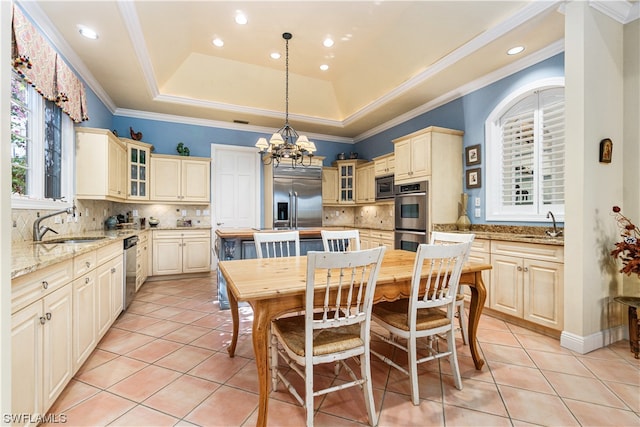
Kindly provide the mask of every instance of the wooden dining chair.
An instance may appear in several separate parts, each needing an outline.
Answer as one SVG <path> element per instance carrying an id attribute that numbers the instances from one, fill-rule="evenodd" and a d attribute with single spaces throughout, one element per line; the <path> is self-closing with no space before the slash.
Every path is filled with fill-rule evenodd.
<path id="1" fill-rule="evenodd" d="M 271 325 L 271 367 L 273 390 L 277 389 L 278 381 L 282 381 L 293 396 L 306 409 L 306 426 L 312 426 L 314 415 L 314 398 L 335 391 L 358 385 L 363 390 L 366 409 L 370 425 L 377 426 L 377 416 L 373 399 L 371 369 L 369 348 L 370 338 L 371 312 L 375 287 L 385 247 L 341 253 L 337 252 L 318 252 L 312 251 L 307 254 L 307 264 L 305 306 L 305 315 L 275 319 Z M 314 386 L 314 369 L 315 365 L 339 362 L 352 379 L 330 387 L 316 390 Z M 291 367 L 290 374 L 296 373 L 302 377 L 305 386 L 303 399 L 285 373 L 278 368 L 279 356 Z M 360 373 L 359 378 L 345 361 L 353 357 L 359 357 Z"/>
<path id="2" fill-rule="evenodd" d="M 300 256 L 300 246 L 299 231 L 276 232 L 264 232 L 254 233 L 254 242 L 256 250 L 256 254 L 257 258 L 272 258 L 281 257 Z"/>
<path id="3" fill-rule="evenodd" d="M 356 228 L 351 230 L 321 230 L 321 235 L 323 242 L 324 251 L 338 252 L 353 251 L 360 251 L 360 239 L 359 232 Z"/>
<path id="4" fill-rule="evenodd" d="M 439 244 L 460 243 L 473 242 L 476 234 L 468 233 L 453 233 L 432 231 L 431 234 L 430 244 Z M 465 301 L 465 295 L 463 287 L 464 283 L 460 283 L 456 297 L 456 305 L 459 324 L 462 335 L 463 344 L 468 345 L 468 333 L 467 328 L 468 322 L 464 305 Z M 466 263 L 468 259 L 471 247 L 470 245 L 464 261 Z"/>
<path id="5" fill-rule="evenodd" d="M 454 334 L 454 327 L 456 295 L 466 252 L 471 243 L 461 243 L 446 245 L 438 245 L 420 244 L 416 254 L 411 285 L 410 298 L 391 302 L 382 302 L 374 305 L 371 318 L 375 323 L 388 331 L 389 336 L 372 329 L 372 334 L 408 354 L 408 365 L 406 369 L 393 360 L 373 350 L 371 352 L 383 361 L 409 376 L 411 385 L 411 400 L 414 405 L 419 405 L 418 372 L 418 364 L 439 358 L 448 357 L 456 388 L 462 390 L 462 383 L 458 364 Z M 418 358 L 418 338 L 425 346 L 419 350 L 422 357 Z M 446 348 L 441 348 L 439 339 L 446 339 Z"/>

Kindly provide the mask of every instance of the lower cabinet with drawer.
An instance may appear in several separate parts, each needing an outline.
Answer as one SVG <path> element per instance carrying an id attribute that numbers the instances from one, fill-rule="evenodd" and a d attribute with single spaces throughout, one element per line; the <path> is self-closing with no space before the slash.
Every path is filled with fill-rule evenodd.
<path id="1" fill-rule="evenodd" d="M 394 245 L 394 232 L 392 231 L 381 230 L 371 229 L 359 229 L 360 239 L 361 245 L 361 249 L 368 249 L 375 248 L 381 246 L 385 246 L 389 249 L 393 249 Z"/>
<path id="2" fill-rule="evenodd" d="M 154 230 L 152 237 L 153 246 L 152 255 L 153 259 L 152 266 L 152 273 L 154 276 L 159 275 L 167 275 L 189 273 L 209 272 L 211 268 L 211 235 L 210 230 Z"/>
<path id="3" fill-rule="evenodd" d="M 72 261 L 70 260 L 12 280 L 12 323 L 12 414 L 44 414 L 53 403 L 73 376 L 72 357 L 72 289 L 71 285 Z M 22 424 L 29 425 L 29 421 L 37 420 L 25 418 Z M 32 298 L 24 299 L 29 294 Z"/>
<path id="4" fill-rule="evenodd" d="M 498 241 L 491 241 L 491 262 L 492 266 L 491 277 L 490 308 L 555 330 L 563 330 L 563 312 L 564 248 L 560 246 L 539 244 Z"/>

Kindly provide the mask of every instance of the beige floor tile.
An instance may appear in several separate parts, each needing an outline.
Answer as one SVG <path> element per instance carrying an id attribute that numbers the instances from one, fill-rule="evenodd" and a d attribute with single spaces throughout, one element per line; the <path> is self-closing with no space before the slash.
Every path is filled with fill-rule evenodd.
<path id="1" fill-rule="evenodd" d="M 617 395 L 632 411 L 640 413 L 640 382 L 636 385 L 620 383 L 609 381 L 604 381 L 605 385 Z"/>
<path id="2" fill-rule="evenodd" d="M 415 407 L 412 402 L 404 395 L 391 392 L 386 392 L 381 407 L 382 411 L 379 417 L 379 427 L 416 426 L 444 426 L 444 415 L 441 403 L 429 400 L 420 400 L 419 405 Z"/>
<path id="3" fill-rule="evenodd" d="M 158 322 L 159 319 L 147 316 L 133 314 L 117 322 L 114 326 L 120 329 L 136 332 Z"/>
<path id="4" fill-rule="evenodd" d="M 216 424 L 222 426 L 238 426 L 244 423 L 247 419 L 257 407 L 258 403 L 258 395 L 230 387 L 222 386 L 216 390 L 191 412 L 184 418 L 188 421 L 202 426 L 211 425 L 214 419 Z"/>
<path id="5" fill-rule="evenodd" d="M 120 356 L 119 354 L 109 352 L 96 348 L 91 354 L 85 362 L 78 371 L 78 374 L 92 369 L 103 364 Z"/>
<path id="6" fill-rule="evenodd" d="M 55 413 L 59 414 L 64 413 L 70 408 L 102 391 L 100 389 L 85 383 L 72 379 L 63 391 L 49 411 L 49 413 Z"/>
<path id="7" fill-rule="evenodd" d="M 449 427 L 467 427 L 472 426 L 479 427 L 483 426 L 490 427 L 511 427 L 511 420 L 507 417 L 503 417 L 479 411 L 448 405 L 444 405 L 444 411 L 445 425 Z"/>
<path id="8" fill-rule="evenodd" d="M 538 369 L 497 362 L 491 362 L 491 372 L 497 384 L 510 386 L 548 394 L 556 394 L 554 390 L 545 377 Z"/>
<path id="9" fill-rule="evenodd" d="M 575 355 L 571 354 L 561 354 L 553 352 L 533 350 L 528 350 L 527 352 L 538 368 L 542 370 L 559 372 L 587 377 L 593 377 L 592 372 L 585 367 Z"/>
<path id="10" fill-rule="evenodd" d="M 506 410 L 495 384 L 469 379 L 463 380 L 463 389 L 459 390 L 454 387 L 453 379 L 445 377 L 443 379 L 444 403 L 448 405 L 457 406 L 480 411 L 499 416 L 507 416 Z"/>
<path id="11" fill-rule="evenodd" d="M 220 385 L 203 379 L 187 375 L 183 375 L 170 384 L 147 399 L 142 404 L 179 418 L 182 418 L 203 402 L 206 398 L 214 392 Z"/>
<path id="12" fill-rule="evenodd" d="M 170 427 L 175 425 L 179 420 L 176 418 L 150 408 L 138 405 L 114 421 L 110 426 L 135 427 Z"/>
<path id="13" fill-rule="evenodd" d="M 250 360 L 237 356 L 231 359 L 227 354 L 221 353 L 214 353 L 213 355 L 189 371 L 188 374 L 220 383 L 224 383 L 246 365 Z"/>
<path id="14" fill-rule="evenodd" d="M 122 356 L 103 364 L 89 371 L 86 371 L 76 376 L 77 379 L 99 388 L 105 389 L 140 370 L 147 366 L 147 364 L 127 357 Z"/>
<path id="15" fill-rule="evenodd" d="M 112 422 L 134 407 L 135 403 L 121 397 L 103 391 L 85 400 L 66 412 L 66 421 L 64 425 L 71 426 L 105 426 Z"/>
<path id="16" fill-rule="evenodd" d="M 545 351 L 564 354 L 572 354 L 571 351 L 561 347 L 559 340 L 539 334 L 520 334 L 513 334 L 521 344 L 524 349 L 529 350 L 534 350 Z"/>
<path id="17" fill-rule="evenodd" d="M 183 344 L 161 339 L 156 339 L 126 354 L 126 356 L 149 363 L 152 363 L 172 353 L 182 347 L 183 347 Z"/>
<path id="18" fill-rule="evenodd" d="M 622 409 L 628 409 L 624 402 L 618 398 L 615 394 L 598 379 L 583 377 L 555 372 L 543 371 L 543 373 L 560 397 Z"/>
<path id="19" fill-rule="evenodd" d="M 155 337 L 161 337 L 178 329 L 184 326 L 184 325 L 180 323 L 163 320 L 140 330 L 139 332 L 143 334 Z"/>
<path id="20" fill-rule="evenodd" d="M 502 330 L 502 331 L 490 329 L 484 330 L 479 330 L 477 336 L 478 341 L 481 343 L 486 343 L 497 344 L 505 346 L 514 347 L 520 348 L 521 346 L 519 341 L 515 337 L 512 333 L 507 330 Z"/>
<path id="21" fill-rule="evenodd" d="M 105 336 L 105 338 L 98 343 L 98 347 L 102 350 L 120 354 L 124 354 L 137 348 L 154 340 L 155 338 L 141 333 L 126 331 L 122 331 L 123 333 L 116 336 L 115 332 L 118 329 L 112 328 L 109 333 L 114 332 L 114 335 Z"/>
<path id="22" fill-rule="evenodd" d="M 193 341 L 209 332 L 209 329 L 191 325 L 181 325 L 183 326 L 163 336 L 163 339 L 174 341 L 186 344 L 190 343 Z"/>
<path id="23" fill-rule="evenodd" d="M 514 419 L 539 425 L 552 426 L 578 426 L 579 424 L 572 413 L 568 410 L 561 398 L 557 396 L 541 393 L 505 386 L 498 386 L 505 403 L 509 416 Z"/>
<path id="24" fill-rule="evenodd" d="M 599 378 L 603 380 L 619 382 L 633 385 L 637 385 L 640 381 L 640 369 L 624 361 L 616 360 L 590 358 L 581 356 L 577 358 L 592 372 Z"/>
<path id="25" fill-rule="evenodd" d="M 503 345 L 488 343 L 482 343 L 482 352 L 487 363 L 496 362 L 506 363 L 529 367 L 536 367 L 529 354 L 523 349 Z"/>
<path id="26" fill-rule="evenodd" d="M 627 426 L 631 427 L 640 425 L 640 417 L 637 413 L 599 405 L 595 405 L 583 402 L 565 399 L 566 405 L 575 415 L 581 425 L 586 427 L 615 426 Z"/>
<path id="27" fill-rule="evenodd" d="M 157 366 L 149 365 L 112 386 L 107 390 L 115 394 L 137 402 L 141 402 L 179 377 L 181 373 Z"/>
<path id="28" fill-rule="evenodd" d="M 214 351 L 196 347 L 185 345 L 174 352 L 156 361 L 155 364 L 166 368 L 181 372 L 186 372 L 192 369 L 200 363 L 214 354 Z"/>

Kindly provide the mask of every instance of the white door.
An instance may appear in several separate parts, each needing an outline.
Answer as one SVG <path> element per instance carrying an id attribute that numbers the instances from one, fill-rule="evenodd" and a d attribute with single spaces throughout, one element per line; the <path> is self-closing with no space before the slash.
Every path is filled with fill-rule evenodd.
<path id="1" fill-rule="evenodd" d="M 214 233 L 217 228 L 246 228 L 259 227 L 261 215 L 260 206 L 260 159 L 254 147 L 241 147 L 228 145 L 212 144 L 212 198 L 212 224 Z M 217 267 L 217 259 L 214 252 L 213 264 Z"/>

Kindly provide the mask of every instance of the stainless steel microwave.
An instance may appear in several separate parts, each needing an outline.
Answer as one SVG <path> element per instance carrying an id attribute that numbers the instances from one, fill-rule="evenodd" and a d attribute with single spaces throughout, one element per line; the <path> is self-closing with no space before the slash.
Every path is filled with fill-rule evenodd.
<path id="1" fill-rule="evenodd" d="M 375 177 L 375 189 L 376 193 L 375 199 L 378 200 L 390 199 L 394 198 L 394 175 Z"/>

